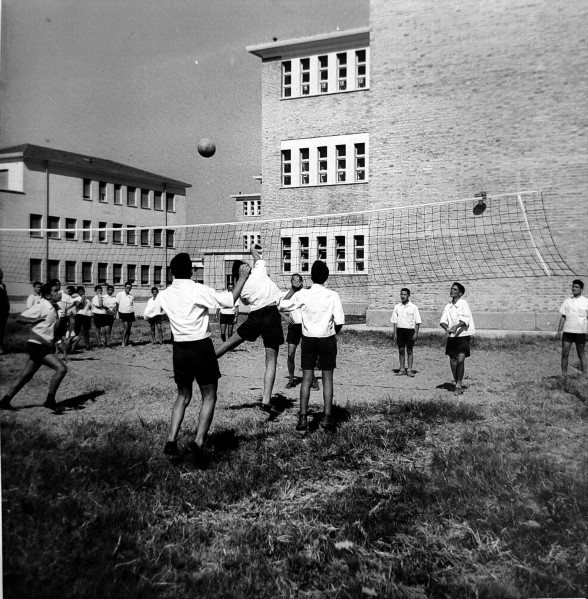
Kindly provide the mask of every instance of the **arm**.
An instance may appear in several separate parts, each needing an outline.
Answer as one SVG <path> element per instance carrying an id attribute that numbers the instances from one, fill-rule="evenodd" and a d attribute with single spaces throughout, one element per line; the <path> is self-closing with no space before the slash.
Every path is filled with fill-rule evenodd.
<path id="1" fill-rule="evenodd" d="M 397 323 L 395 322 L 393 322 L 393 329 L 392 340 L 394 341 L 396 339 L 397 327 Z"/>
<path id="2" fill-rule="evenodd" d="M 16 318 L 17 322 L 27 324 L 36 324 L 45 320 L 45 317 L 28 317 L 21 314 Z"/>
<path id="3" fill-rule="evenodd" d="M 420 325 L 418 322 L 416 325 L 415 323 L 415 332 L 413 336 L 413 340 L 415 343 L 418 339 L 418 336 Z"/>
<path id="4" fill-rule="evenodd" d="M 255 262 L 262 259 L 260 251 L 261 251 L 261 246 L 255 244 L 250 247 L 250 252 Z"/>
<path id="5" fill-rule="evenodd" d="M 561 340 L 562 338 L 562 333 L 565 321 L 566 320 L 566 316 L 562 314 L 559 323 L 558 330 L 556 334 L 556 340 Z"/>
<path id="6" fill-rule="evenodd" d="M 236 324 L 238 319 L 239 311 L 239 306 L 237 305 L 235 306 L 234 319 L 234 323 Z"/>
<path id="7" fill-rule="evenodd" d="M 247 264 L 242 264 L 239 269 L 239 277 L 237 281 L 234 286 L 232 293 L 233 297 L 233 301 L 236 302 L 239 297 L 244 286 L 251 272 L 251 267 Z M 253 247 L 252 250 L 253 253 Z"/>

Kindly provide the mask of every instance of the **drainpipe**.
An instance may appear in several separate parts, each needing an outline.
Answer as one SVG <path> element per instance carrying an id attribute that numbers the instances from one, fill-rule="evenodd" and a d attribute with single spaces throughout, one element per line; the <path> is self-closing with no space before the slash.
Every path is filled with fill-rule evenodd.
<path id="1" fill-rule="evenodd" d="M 45 251 L 45 280 L 48 280 L 49 274 L 49 214 L 50 206 L 49 183 L 49 161 L 46 161 L 45 167 L 46 183 L 46 209 L 45 207 L 46 218 L 45 222 L 47 231 L 46 232 L 45 240 L 46 244 Z"/>

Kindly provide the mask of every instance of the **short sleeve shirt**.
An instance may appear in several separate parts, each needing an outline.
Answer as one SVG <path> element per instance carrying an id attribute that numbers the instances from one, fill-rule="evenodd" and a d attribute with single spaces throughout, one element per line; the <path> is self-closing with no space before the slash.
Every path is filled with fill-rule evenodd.
<path id="1" fill-rule="evenodd" d="M 307 337 L 322 338 L 329 337 L 335 334 L 335 325 L 344 325 L 345 318 L 340 297 L 337 292 L 315 283 L 308 289 L 302 289 L 295 293 L 291 298 L 295 305 L 300 308 L 302 324 L 302 334 Z"/>
<path id="2" fill-rule="evenodd" d="M 118 305 L 118 309 L 119 313 L 134 313 L 134 298 L 132 294 L 128 294 L 124 291 L 122 291 L 117 294 L 116 298 L 116 302 Z"/>
<path id="3" fill-rule="evenodd" d="M 52 346 L 54 341 L 54 331 L 55 325 L 59 319 L 57 313 L 57 311 L 53 304 L 45 298 L 41 298 L 41 301 L 23 312 L 21 316 L 34 319 L 43 318 L 44 320 L 36 324 L 32 327 L 28 341 L 33 343 Z"/>
<path id="4" fill-rule="evenodd" d="M 560 308 L 560 312 L 565 318 L 563 332 L 584 334 L 588 334 L 588 298 L 581 295 L 578 297 L 572 297 L 565 299 Z"/>
<path id="5" fill-rule="evenodd" d="M 421 325 L 422 321 L 417 306 L 412 303 L 409 300 L 406 304 L 398 303 L 395 307 L 391 318 L 391 322 L 397 325 L 398 328 L 415 329 L 417 324 Z"/>
<path id="6" fill-rule="evenodd" d="M 475 335 L 475 327 L 471 311 L 467 302 L 462 297 L 456 303 L 450 302 L 445 306 L 440 323 L 447 324 L 450 329 L 461 321 L 465 323 L 466 327 L 457 336 L 462 337 Z M 453 333 L 449 336 L 456 337 Z"/>
<path id="7" fill-rule="evenodd" d="M 27 309 L 39 303 L 40 303 L 43 298 L 40 295 L 32 294 L 27 298 Z"/>
<path id="8" fill-rule="evenodd" d="M 282 296 L 281 292 L 275 283 L 268 276 L 264 260 L 257 260 L 241 292 L 240 297 L 243 304 L 250 307 L 250 311 L 255 311 L 270 305 L 276 305 Z"/>

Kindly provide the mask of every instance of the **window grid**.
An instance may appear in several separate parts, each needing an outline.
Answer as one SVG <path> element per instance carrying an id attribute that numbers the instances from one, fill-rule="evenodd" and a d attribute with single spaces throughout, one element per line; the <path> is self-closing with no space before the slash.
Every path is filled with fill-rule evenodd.
<path id="1" fill-rule="evenodd" d="M 127 276 L 126 280 L 134 284 L 136 279 L 136 265 L 128 264 L 127 267 Z"/>
<path id="2" fill-rule="evenodd" d="M 48 221 L 48 229 L 60 229 L 60 217 L 49 216 Z M 50 231 L 47 236 L 52 239 L 60 239 L 60 232 L 56 231 L 54 232 Z"/>
<path id="3" fill-rule="evenodd" d="M 66 261 L 65 266 L 65 283 L 76 283 L 76 261 Z"/>
<path id="4" fill-rule="evenodd" d="M 328 82 L 329 76 L 329 71 L 328 66 L 329 62 L 328 59 L 328 55 L 318 56 L 319 70 L 319 93 L 327 93 L 329 90 Z"/>
<path id="5" fill-rule="evenodd" d="M 39 229 L 43 228 L 42 224 L 43 220 L 41 215 L 34 214 L 30 214 L 30 229 Z M 43 237 L 42 231 L 30 231 L 30 237 Z M 36 278 L 32 280 L 37 280 Z"/>
<path id="6" fill-rule="evenodd" d="M 354 235 L 354 268 L 356 272 L 360 272 L 365 270 L 365 246 L 364 235 Z"/>
<path id="7" fill-rule="evenodd" d="M 140 242 L 141 246 L 149 246 L 149 241 L 150 243 L 149 237 L 149 233 L 150 233 L 149 229 L 142 229 L 140 232 Z"/>
<path id="8" fill-rule="evenodd" d="M 88 230 L 92 228 L 92 222 L 89 220 L 83 220 L 82 223 L 82 228 L 84 229 L 82 233 L 82 240 L 85 242 L 92 242 L 92 231 Z"/>
<path id="9" fill-rule="evenodd" d="M 310 95 L 310 58 L 304 58 L 300 60 L 300 83 L 301 95 Z"/>
<path id="10" fill-rule="evenodd" d="M 174 238 L 175 231 L 171 229 L 167 229 L 166 232 L 166 247 L 168 248 L 172 248 L 174 247 L 174 243 L 175 237 Z"/>
<path id="11" fill-rule="evenodd" d="M 107 283 L 108 273 L 108 264 L 106 263 L 98 263 L 97 273 L 98 271 L 97 282 L 99 284 L 105 284 Z"/>
<path id="12" fill-rule="evenodd" d="M 66 218 L 65 221 L 66 232 L 65 233 L 65 240 L 71 240 L 76 241 L 76 232 L 75 230 L 77 222 L 76 219 L 70 218 Z"/>
<path id="13" fill-rule="evenodd" d="M 345 236 L 335 236 L 336 252 L 336 270 L 339 272 L 344 272 L 346 269 L 346 246 L 345 244 L 346 240 Z"/>
<path id="14" fill-rule="evenodd" d="M 309 272 L 310 258 L 309 237 L 299 237 L 300 255 L 300 268 L 301 272 Z"/>
<path id="15" fill-rule="evenodd" d="M 103 203 L 107 202 L 107 185 L 106 183 L 101 181 L 100 183 L 99 181 L 99 201 Z"/>
<path id="16" fill-rule="evenodd" d="M 327 146 L 317 147 L 318 165 L 318 182 L 324 184 L 328 183 L 328 150 Z"/>
<path id="17" fill-rule="evenodd" d="M 122 284 L 122 264 L 113 264 L 113 284 L 118 285 Z"/>
<path id="18" fill-rule="evenodd" d="M 119 184 L 115 184 L 114 187 L 114 199 L 113 203 L 116 205 L 122 205 L 122 186 Z"/>
<path id="19" fill-rule="evenodd" d="M 299 150 L 300 158 L 300 185 L 308 185 L 310 182 L 310 169 L 309 148 L 302 148 Z"/>
<path id="20" fill-rule="evenodd" d="M 108 233 L 106 229 L 107 227 L 107 223 L 105 222 L 100 221 L 98 224 L 99 227 L 98 238 L 99 243 L 107 243 L 108 241 Z"/>
<path id="21" fill-rule="evenodd" d="M 327 236 L 319 236 L 317 239 L 317 260 L 320 260 L 327 263 Z"/>
<path id="22" fill-rule="evenodd" d="M 39 281 L 43 280 L 42 273 L 42 259 L 30 259 L 29 266 L 30 282 Z"/>
<path id="23" fill-rule="evenodd" d="M 140 269 L 141 275 L 141 285 L 144 286 L 148 286 L 149 284 L 149 266 L 147 265 L 141 265 Z"/>
<path id="24" fill-rule="evenodd" d="M 126 235 L 127 245 L 137 245 L 136 229 L 134 225 L 127 225 L 127 233 Z"/>
<path id="25" fill-rule="evenodd" d="M 366 50 L 358 50 L 355 52 L 356 64 L 356 86 L 358 89 L 362 89 L 366 87 L 366 75 L 367 71 L 366 54 Z"/>
<path id="26" fill-rule="evenodd" d="M 283 237 L 282 240 L 282 268 L 283 272 L 291 272 L 291 237 Z"/>
<path id="27" fill-rule="evenodd" d="M 347 53 L 338 53 L 337 56 L 337 87 L 339 91 L 345 91 L 347 88 Z"/>
<path id="28" fill-rule="evenodd" d="M 336 148 L 336 163 L 337 181 L 342 182 L 346 181 L 346 145 L 337 145 Z"/>
<path id="29" fill-rule="evenodd" d="M 283 61 L 282 64 L 282 97 L 287 98 L 291 97 L 292 93 L 292 84 L 291 65 L 291 61 Z"/>
<path id="30" fill-rule="evenodd" d="M 154 247 L 162 247 L 162 229 L 154 229 L 153 234 L 153 243 Z"/>
<path id="31" fill-rule="evenodd" d="M 364 181 L 366 178 L 365 167 L 366 163 L 365 158 L 365 143 L 357 143 L 354 145 L 355 151 L 355 181 Z"/>
<path id="32" fill-rule="evenodd" d="M 153 284 L 157 286 L 157 285 L 161 285 L 162 281 L 162 267 L 160 266 L 154 266 L 153 269 Z"/>
<path id="33" fill-rule="evenodd" d="M 91 200 L 91 179 L 84 178 L 83 181 L 83 199 L 86 200 Z"/>
<path id="34" fill-rule="evenodd" d="M 127 206 L 130 207 L 136 207 L 137 205 L 136 192 L 136 188 L 134 187 L 127 187 Z"/>
<path id="35" fill-rule="evenodd" d="M 92 262 L 82 262 L 82 283 L 84 284 L 88 284 L 92 282 Z"/>
<path id="36" fill-rule="evenodd" d="M 122 224 L 117 223 L 113 223 L 113 227 L 112 238 L 113 244 L 122 244 Z"/>
<path id="37" fill-rule="evenodd" d="M 291 150 L 283 150 L 281 154 L 282 154 L 282 186 L 291 186 Z"/>

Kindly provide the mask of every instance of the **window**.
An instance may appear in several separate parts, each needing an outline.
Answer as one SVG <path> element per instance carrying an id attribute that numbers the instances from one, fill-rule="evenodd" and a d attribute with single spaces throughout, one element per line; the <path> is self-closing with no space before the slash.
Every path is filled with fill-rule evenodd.
<path id="1" fill-rule="evenodd" d="M 43 228 L 42 224 L 43 220 L 41 215 L 34 214 L 30 214 L 30 229 L 39 229 Z M 34 231 L 30 230 L 30 237 L 43 237 L 42 231 Z M 40 280 L 38 279 L 32 279 L 35 280 Z"/>
<path id="2" fill-rule="evenodd" d="M 127 206 L 130 207 L 136 207 L 137 205 L 136 192 L 136 188 L 134 187 L 129 187 L 131 186 L 127 187 Z"/>
<path id="3" fill-rule="evenodd" d="M 299 237 L 300 259 L 300 272 L 309 272 L 309 261 L 310 257 L 309 248 L 309 237 Z"/>
<path id="4" fill-rule="evenodd" d="M 234 285 L 234 279 L 232 273 L 232 267 L 233 261 L 225 261 L 225 288 L 228 288 L 229 285 Z"/>
<path id="5" fill-rule="evenodd" d="M 30 259 L 29 264 L 29 268 L 30 282 L 39 281 L 43 280 L 42 273 L 42 259 Z"/>
<path id="6" fill-rule="evenodd" d="M 174 246 L 174 235 L 175 231 L 167 228 L 166 233 L 166 247 L 169 248 L 173 248 Z"/>
<path id="7" fill-rule="evenodd" d="M 76 240 L 76 234 L 75 230 L 77 222 L 76 219 L 66 218 L 65 221 L 66 232 L 65 233 L 65 240 Z"/>
<path id="8" fill-rule="evenodd" d="M 108 276 L 108 264 L 106 263 L 98 263 L 98 268 L 97 283 L 100 284 L 106 284 L 107 282 Z"/>
<path id="9" fill-rule="evenodd" d="M 346 91 L 347 87 L 347 53 L 338 53 L 337 56 L 337 87 L 339 91 Z"/>
<path id="10" fill-rule="evenodd" d="M 48 229 L 59 229 L 60 225 L 60 218 L 58 217 L 49 216 L 48 221 Z M 48 237 L 52 239 L 60 239 L 60 231 L 51 232 L 48 232 Z M 55 278 L 57 277 L 52 277 Z"/>
<path id="11" fill-rule="evenodd" d="M 319 68 L 319 93 L 325 93 L 329 92 L 328 87 L 329 72 L 328 68 L 328 55 L 318 56 Z"/>
<path id="12" fill-rule="evenodd" d="M 162 284 L 162 267 L 160 266 L 154 266 L 153 269 L 153 285 L 157 286 Z"/>
<path id="13" fill-rule="evenodd" d="M 107 185 L 106 183 L 101 181 L 100 183 L 99 181 L 99 202 L 103 203 L 107 202 Z"/>
<path id="14" fill-rule="evenodd" d="M 83 181 L 83 199 L 86 200 L 91 200 L 91 179 L 88 179 L 84 178 Z"/>
<path id="15" fill-rule="evenodd" d="M 122 282 L 122 265 L 120 264 L 113 264 L 113 284 L 116 285 L 120 285 Z"/>
<path id="16" fill-rule="evenodd" d="M 162 211 L 163 209 L 162 196 L 162 192 L 160 191 L 155 191 L 154 194 L 154 210 L 158 211 Z"/>
<path id="17" fill-rule="evenodd" d="M 76 283 L 76 261 L 66 261 L 65 266 L 65 279 L 66 283 Z"/>
<path id="18" fill-rule="evenodd" d="M 149 246 L 149 229 L 141 229 L 140 234 L 140 242 L 141 246 Z"/>
<path id="19" fill-rule="evenodd" d="M 122 244 L 122 224 L 117 223 L 113 223 L 113 225 L 112 240 L 113 244 Z"/>
<path id="20" fill-rule="evenodd" d="M 257 216 L 261 215 L 261 200 L 244 200 L 243 203 L 243 210 L 244 216 Z"/>
<path id="21" fill-rule="evenodd" d="M 49 260 L 48 263 L 48 280 L 56 279 L 60 279 L 59 272 L 60 260 Z"/>
<path id="22" fill-rule="evenodd" d="M 291 186 L 291 150 L 282 150 L 282 186 Z"/>
<path id="23" fill-rule="evenodd" d="M 153 243 L 154 247 L 162 247 L 162 229 L 154 229 L 153 234 Z"/>
<path id="24" fill-rule="evenodd" d="M 101 243 L 107 243 L 108 241 L 108 233 L 106 229 L 107 227 L 107 223 L 105 222 L 99 222 L 98 224 L 99 228 L 98 235 L 98 241 Z"/>
<path id="25" fill-rule="evenodd" d="M 122 205 L 122 186 L 119 184 L 115 184 L 114 187 L 114 204 L 117 205 Z"/>
<path id="26" fill-rule="evenodd" d="M 291 237 L 283 237 L 282 240 L 282 266 L 283 272 L 291 272 Z"/>
<path id="27" fill-rule="evenodd" d="M 336 250 L 336 268 L 339 273 L 346 270 L 345 266 L 346 264 L 346 252 L 345 243 L 346 241 L 345 236 L 335 236 Z"/>
<path id="28" fill-rule="evenodd" d="M 144 209 L 149 209 L 149 190 L 145 189 L 141 189 L 141 208 Z"/>
<path id="29" fill-rule="evenodd" d="M 82 262 L 82 282 L 83 284 L 87 284 L 92 283 L 92 262 Z"/>
<path id="30" fill-rule="evenodd" d="M 291 67 L 292 69 L 291 61 L 283 61 L 282 64 L 282 97 L 287 98 L 291 97 L 292 93 L 292 80 Z"/>
<path id="31" fill-rule="evenodd" d="M 355 143 L 355 181 L 364 181 L 366 177 L 365 168 L 365 143 Z"/>
<path id="32" fill-rule="evenodd" d="M 244 248 L 245 250 L 249 250 L 250 247 L 257 244 L 261 246 L 261 235 L 258 233 L 253 233 L 249 234 L 243 234 Z"/>
<path id="33" fill-rule="evenodd" d="M 175 195 L 171 193 L 167 193 L 166 196 L 166 211 L 169 212 L 175 212 Z"/>
<path id="34" fill-rule="evenodd" d="M 134 284 L 136 279 L 136 265 L 132 265 L 131 264 L 127 265 L 127 276 L 126 280 Z"/>
<path id="35" fill-rule="evenodd" d="M 310 58 L 304 58 L 300 60 L 300 83 L 301 95 L 310 95 Z"/>
<path id="36" fill-rule="evenodd" d="M 137 244 L 136 233 L 136 229 L 134 225 L 127 225 L 127 230 L 126 235 L 127 245 L 135 245 Z"/>
<path id="37" fill-rule="evenodd" d="M 327 262 L 327 236 L 319 236 L 317 239 L 317 260 L 321 260 Z"/>
<path id="38" fill-rule="evenodd" d="M 317 147 L 318 163 L 318 183 L 328 183 L 328 174 L 327 151 L 327 146 Z"/>
<path id="39" fill-rule="evenodd" d="M 300 185 L 308 185 L 310 182 L 310 171 L 309 148 L 303 148 L 299 150 L 300 154 Z"/>
<path id="40" fill-rule="evenodd" d="M 365 263 L 365 257 L 364 248 L 365 250 L 364 241 L 364 235 L 354 235 L 354 251 L 355 271 L 358 272 L 364 271 Z"/>
<path id="41" fill-rule="evenodd" d="M 9 169 L 0 169 L 0 190 L 5 190 L 10 188 L 9 185 Z"/>
<path id="42" fill-rule="evenodd" d="M 149 284 L 149 266 L 147 265 L 143 265 L 140 267 L 141 279 L 141 285 L 144 286 L 148 286 Z"/>
<path id="43" fill-rule="evenodd" d="M 346 145 L 337 145 L 336 148 L 336 162 L 337 182 L 344 182 L 346 179 Z"/>
<path id="44" fill-rule="evenodd" d="M 92 233 L 91 228 L 92 224 L 90 220 L 83 220 L 82 228 L 84 229 L 82 233 L 82 238 L 84 242 L 92 242 Z"/>
<path id="45" fill-rule="evenodd" d="M 355 52 L 356 64 L 356 86 L 358 89 L 362 89 L 366 87 L 366 83 L 367 81 L 366 76 L 367 72 L 366 57 L 366 50 L 362 49 Z"/>

